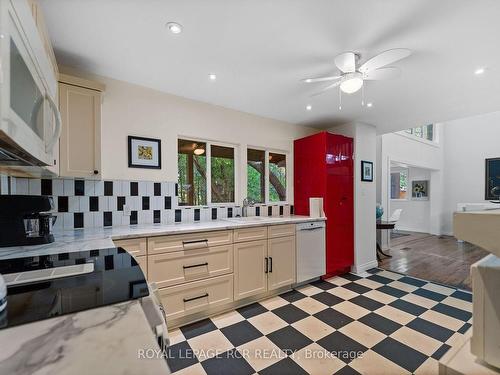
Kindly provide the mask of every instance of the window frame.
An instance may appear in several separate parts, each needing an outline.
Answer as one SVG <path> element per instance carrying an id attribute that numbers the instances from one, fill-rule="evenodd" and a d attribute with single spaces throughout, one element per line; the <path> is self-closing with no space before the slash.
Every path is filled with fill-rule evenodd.
<path id="1" fill-rule="evenodd" d="M 263 201 L 261 202 L 256 202 L 256 204 L 266 204 L 267 190 L 267 180 L 268 172 L 267 168 L 268 158 L 267 153 L 265 148 L 248 146 L 247 145 L 245 155 L 246 153 L 245 166 L 245 188 L 246 196 L 241 198 L 243 199 L 247 198 L 249 196 L 248 191 L 248 150 L 252 150 L 265 152 L 264 153 L 264 176 L 263 180 L 264 184 L 264 192 Z"/>
<path id="2" fill-rule="evenodd" d="M 257 150 L 265 152 L 265 171 L 264 182 L 265 186 L 264 190 L 265 192 L 264 202 L 255 204 L 262 205 L 284 205 L 289 204 L 290 192 L 291 171 L 290 166 L 290 152 L 283 150 L 258 146 L 247 145 L 245 149 L 245 171 L 248 164 L 247 155 L 247 150 L 250 149 Z M 270 182 L 269 177 L 270 171 L 269 164 L 269 154 L 272 153 L 281 154 L 285 156 L 286 168 L 286 186 L 285 188 L 286 192 L 286 196 L 284 201 L 270 201 Z M 248 176 L 245 172 L 245 192 L 248 197 Z M 243 197 L 243 199 L 247 197 Z"/>
<path id="3" fill-rule="evenodd" d="M 406 198 L 392 198 L 392 181 L 390 182 L 389 187 L 389 197 L 391 201 L 409 201 L 409 185 L 408 187 L 410 180 L 410 169 L 408 168 L 399 168 L 399 170 L 394 171 L 390 171 L 389 176 L 390 180 L 392 178 L 392 174 L 394 173 L 398 173 L 400 175 L 402 171 L 406 171 L 407 187 L 406 194 Z M 398 180 L 401 181 L 401 176 Z"/>
<path id="4" fill-rule="evenodd" d="M 440 123 L 434 123 L 415 127 L 396 132 L 394 134 L 419 142 L 435 147 L 440 147 L 440 134 L 439 136 Z M 431 141 L 425 138 L 421 137 L 415 135 L 410 131 L 414 129 L 423 127 L 428 125 L 433 125 L 433 140 Z"/>
<path id="5" fill-rule="evenodd" d="M 182 208 L 197 208 L 204 207 L 209 205 L 213 207 L 224 207 L 228 205 L 236 205 L 240 194 L 239 186 L 240 184 L 239 172 L 240 148 L 238 144 L 235 144 L 226 142 L 203 139 L 203 138 L 180 135 L 177 136 L 177 147 L 178 145 L 179 140 L 198 142 L 207 144 L 205 153 L 206 159 L 206 182 L 207 200 L 206 205 L 178 205 Z M 224 147 L 233 148 L 234 152 L 234 202 L 212 202 L 212 195 L 211 180 L 212 176 L 211 169 L 211 145 Z M 179 171 L 179 166 L 177 163 L 177 175 Z M 177 156 L 178 158 L 179 150 L 177 148 Z"/>

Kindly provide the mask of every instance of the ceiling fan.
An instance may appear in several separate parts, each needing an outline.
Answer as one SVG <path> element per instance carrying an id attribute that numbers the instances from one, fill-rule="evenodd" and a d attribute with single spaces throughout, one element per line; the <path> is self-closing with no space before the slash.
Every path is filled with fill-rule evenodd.
<path id="1" fill-rule="evenodd" d="M 339 86 L 341 91 L 348 94 L 354 93 L 361 89 L 365 80 L 383 80 L 393 78 L 400 74 L 400 69 L 396 67 L 386 67 L 390 64 L 409 56 L 411 53 L 410 49 L 398 48 L 385 51 L 375 56 L 358 66 L 360 55 L 353 52 L 345 52 L 335 57 L 334 62 L 336 66 L 340 71 L 339 75 L 304 79 L 303 82 L 310 83 L 336 81 L 311 96 L 315 96 L 333 88 Z"/>

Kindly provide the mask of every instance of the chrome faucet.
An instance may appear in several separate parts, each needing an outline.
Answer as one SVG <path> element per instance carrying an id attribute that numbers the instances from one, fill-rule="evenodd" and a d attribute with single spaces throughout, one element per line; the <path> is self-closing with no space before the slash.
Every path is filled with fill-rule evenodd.
<path id="1" fill-rule="evenodd" d="M 248 215 L 248 207 L 250 206 L 254 206 L 256 202 L 255 201 L 255 200 L 249 197 L 248 197 L 243 200 L 242 215 L 242 217 L 247 217 Z"/>

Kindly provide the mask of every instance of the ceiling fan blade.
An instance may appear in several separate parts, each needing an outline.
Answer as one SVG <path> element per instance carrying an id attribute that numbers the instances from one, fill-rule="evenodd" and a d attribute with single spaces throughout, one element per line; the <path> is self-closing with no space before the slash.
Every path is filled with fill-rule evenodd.
<path id="1" fill-rule="evenodd" d="M 396 67 L 385 67 L 387 68 L 382 68 L 369 71 L 363 75 L 363 79 L 366 80 L 383 80 L 395 78 L 399 76 L 402 70 Z"/>
<path id="2" fill-rule="evenodd" d="M 326 76 L 328 77 L 324 77 L 310 78 L 304 79 L 301 81 L 308 83 L 312 83 L 328 81 L 336 80 L 341 78 L 341 76 Z"/>
<path id="3" fill-rule="evenodd" d="M 324 92 L 333 88 L 339 85 L 340 85 L 341 81 L 337 81 L 327 86 L 321 90 L 311 95 L 311 97 L 317 96 L 324 93 Z"/>
<path id="4" fill-rule="evenodd" d="M 364 64 L 359 67 L 359 72 L 364 73 L 377 69 L 390 64 L 394 62 L 402 59 L 410 55 L 412 52 L 408 49 L 399 48 L 397 49 L 392 49 L 381 53 L 368 60 Z"/>
<path id="5" fill-rule="evenodd" d="M 352 52 L 345 52 L 335 57 L 334 62 L 338 69 L 345 73 L 352 72 L 356 71 L 356 55 Z"/>

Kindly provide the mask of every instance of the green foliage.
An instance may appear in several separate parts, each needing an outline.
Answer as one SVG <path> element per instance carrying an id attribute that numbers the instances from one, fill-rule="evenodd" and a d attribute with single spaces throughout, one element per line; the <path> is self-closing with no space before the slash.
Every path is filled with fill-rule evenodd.
<path id="1" fill-rule="evenodd" d="M 407 191 L 408 183 L 408 176 L 407 172 L 400 172 L 400 190 L 403 191 Z"/>
<path id="2" fill-rule="evenodd" d="M 191 167 L 189 164 L 189 156 L 186 154 L 178 154 L 178 172 L 179 194 L 179 204 L 184 205 L 204 205 L 207 203 L 206 184 L 206 156 L 192 156 L 193 160 Z M 189 170 L 190 166 L 193 170 L 193 184 L 190 183 L 189 178 Z M 191 197 L 191 190 L 192 192 L 192 200 Z"/>
<path id="3" fill-rule="evenodd" d="M 275 175 L 281 184 L 282 186 L 286 188 L 286 167 L 280 167 L 274 163 L 269 163 L 269 173 Z M 280 195 L 273 184 L 270 184 L 269 189 L 269 201 L 274 202 L 282 201 L 286 200 L 286 196 L 280 196 Z"/>
<path id="4" fill-rule="evenodd" d="M 205 155 L 193 155 L 178 153 L 178 162 L 179 205 L 207 205 L 207 161 Z M 211 157 L 211 175 L 212 203 L 219 203 L 234 202 L 235 198 L 235 162 L 233 158 Z M 264 203 L 265 200 L 263 167 L 262 162 L 258 167 L 260 171 L 253 166 L 247 165 L 247 196 L 259 203 Z M 274 163 L 269 163 L 269 174 L 276 177 L 275 183 L 278 185 L 278 190 L 271 182 L 269 185 L 269 198 L 271 202 L 286 201 L 286 166 L 281 167 Z M 190 181 L 190 173 L 192 173 L 193 181 Z"/>
<path id="5" fill-rule="evenodd" d="M 235 191 L 234 182 L 234 159 L 218 157 L 211 157 L 211 162 L 212 195 L 212 202 L 219 203 L 234 202 L 234 189 Z"/>
<path id="6" fill-rule="evenodd" d="M 247 196 L 253 200 L 258 203 L 264 203 L 264 192 L 263 179 L 262 174 L 253 167 L 247 164 Z"/>

